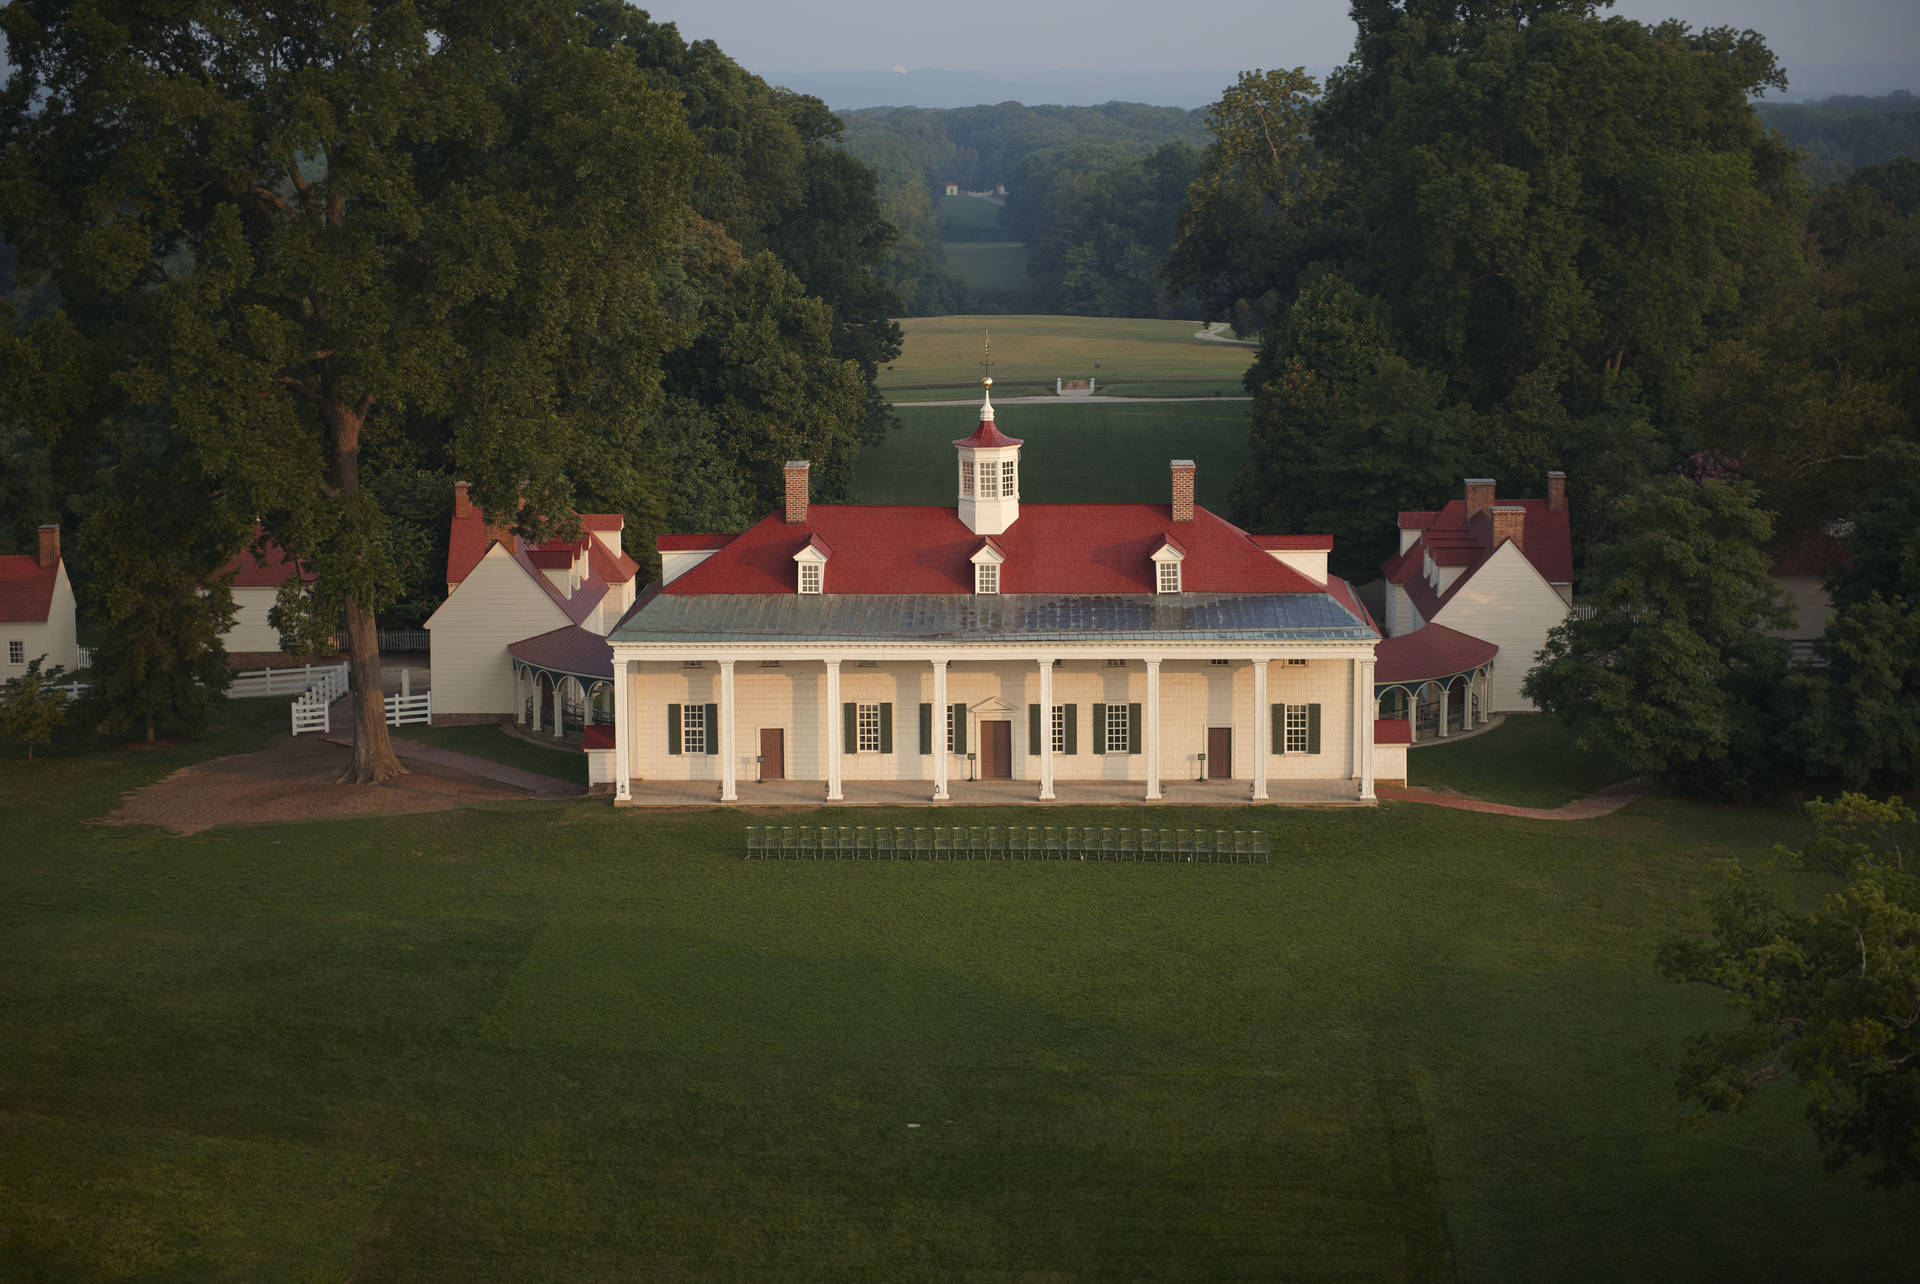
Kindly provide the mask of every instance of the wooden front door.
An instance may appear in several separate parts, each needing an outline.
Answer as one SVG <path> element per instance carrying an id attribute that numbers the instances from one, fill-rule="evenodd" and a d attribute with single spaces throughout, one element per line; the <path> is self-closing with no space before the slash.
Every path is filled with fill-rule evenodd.
<path id="1" fill-rule="evenodd" d="M 1209 727 L 1207 734 L 1207 778 L 1212 779 L 1230 779 L 1232 771 L 1232 729 L 1228 727 Z"/>
<path id="2" fill-rule="evenodd" d="M 765 780 L 784 780 L 784 728 L 761 728 L 760 733 L 760 779 Z"/>
<path id="3" fill-rule="evenodd" d="M 981 779 L 1011 779 L 1011 722 L 1002 720 L 981 722 Z"/>

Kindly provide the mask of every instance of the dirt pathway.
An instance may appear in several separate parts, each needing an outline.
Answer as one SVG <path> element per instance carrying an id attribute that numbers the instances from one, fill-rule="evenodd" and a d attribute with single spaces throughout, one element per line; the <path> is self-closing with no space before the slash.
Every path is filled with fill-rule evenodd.
<path id="1" fill-rule="evenodd" d="M 1636 778 L 1612 785 L 1584 798 L 1575 800 L 1557 808 L 1534 808 L 1503 804 L 1439 793 L 1428 790 L 1383 786 L 1377 787 L 1376 794 L 1383 800 L 1411 802 L 1462 810 L 1543 820 L 1584 820 L 1612 814 L 1651 791 L 1644 779 Z"/>

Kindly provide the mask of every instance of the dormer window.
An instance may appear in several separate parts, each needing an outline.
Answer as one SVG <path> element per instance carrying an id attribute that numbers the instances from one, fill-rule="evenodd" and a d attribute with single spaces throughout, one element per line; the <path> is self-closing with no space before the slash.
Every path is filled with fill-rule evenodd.
<path id="1" fill-rule="evenodd" d="M 1184 548 L 1170 536 L 1165 536 L 1151 556 L 1155 567 L 1155 591 L 1160 594 L 1179 594 L 1182 590 L 1181 564 L 1186 556 Z"/>
<path id="2" fill-rule="evenodd" d="M 823 592 L 824 566 L 831 551 L 822 538 L 815 534 L 794 554 L 797 570 L 796 588 L 798 593 L 808 595 L 818 595 Z"/>
<path id="3" fill-rule="evenodd" d="M 1000 569 L 1005 560 L 1004 552 L 991 537 L 982 540 L 969 559 L 975 568 L 975 593 L 981 595 L 1000 593 Z"/>

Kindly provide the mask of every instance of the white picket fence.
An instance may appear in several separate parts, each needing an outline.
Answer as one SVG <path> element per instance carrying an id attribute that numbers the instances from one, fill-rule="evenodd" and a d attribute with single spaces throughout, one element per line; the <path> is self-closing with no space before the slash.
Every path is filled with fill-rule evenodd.
<path id="1" fill-rule="evenodd" d="M 264 669 L 236 673 L 228 692 L 229 698 L 260 698 L 300 693 L 322 680 L 324 675 L 336 673 L 343 690 L 346 679 L 347 666 L 344 662 L 333 666 L 319 666 L 309 665 L 296 668 Z"/>
<path id="2" fill-rule="evenodd" d="M 401 689 L 399 693 L 385 697 L 385 719 L 388 724 L 394 726 L 417 724 L 431 725 L 432 719 L 431 691 L 413 694 L 411 687 L 411 670 L 403 669 L 401 675 Z"/>
<path id="3" fill-rule="evenodd" d="M 336 667 L 315 670 L 313 681 L 294 701 L 291 707 L 292 734 L 297 735 L 307 731 L 330 732 L 330 708 L 333 702 L 346 692 L 348 686 L 347 665 L 343 664 Z"/>

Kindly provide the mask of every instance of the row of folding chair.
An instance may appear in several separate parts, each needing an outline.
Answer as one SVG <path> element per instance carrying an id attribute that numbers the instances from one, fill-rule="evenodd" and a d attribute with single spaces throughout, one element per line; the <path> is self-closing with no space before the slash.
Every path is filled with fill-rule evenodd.
<path id="1" fill-rule="evenodd" d="M 746 826 L 748 859 L 1012 859 L 1193 861 L 1270 864 L 1265 831 L 1071 826 L 778 826 Z"/>

